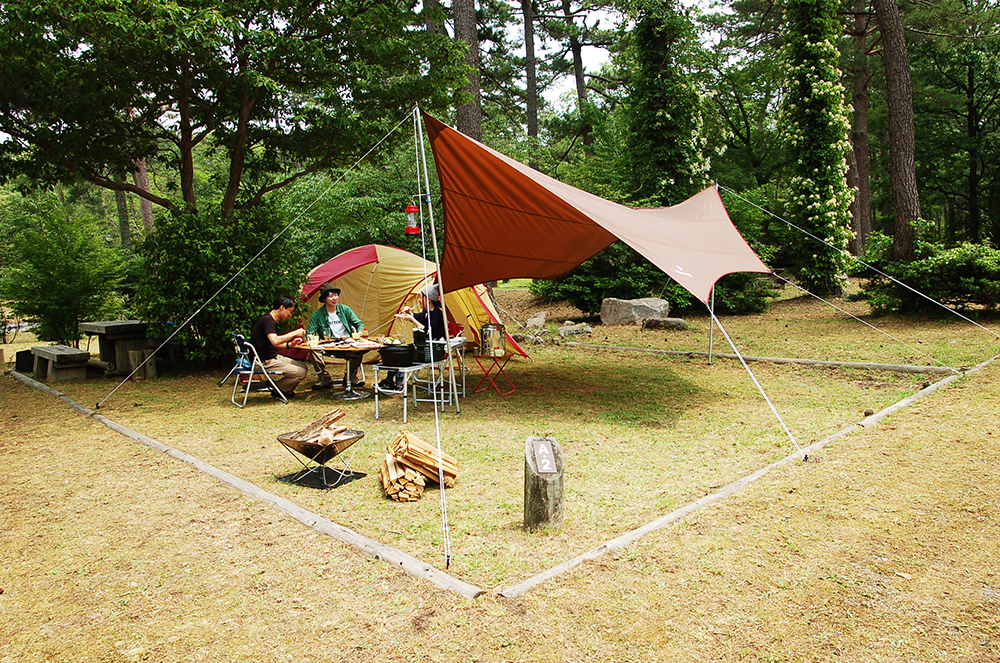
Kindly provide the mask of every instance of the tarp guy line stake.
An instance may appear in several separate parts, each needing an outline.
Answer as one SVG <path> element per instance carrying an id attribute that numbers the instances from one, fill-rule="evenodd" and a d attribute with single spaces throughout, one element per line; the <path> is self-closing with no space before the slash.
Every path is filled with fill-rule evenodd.
<path id="1" fill-rule="evenodd" d="M 793 444 L 802 457 L 803 461 L 808 460 L 798 443 L 755 376 L 727 332 L 713 312 L 711 312 L 712 317 L 718 325 L 721 331 L 759 391 Z"/>
<path id="2" fill-rule="evenodd" d="M 240 269 L 221 287 L 212 295 L 190 316 L 180 325 L 141 363 L 110 392 L 100 401 L 96 403 L 97 410 L 105 402 L 140 369 L 147 363 L 202 310 L 224 290 L 290 228 L 294 225 L 320 200 L 395 132 L 405 121 L 405 117 L 349 168 L 343 173 L 322 192 L 301 212 L 272 238 L 255 256 Z"/>
<path id="3" fill-rule="evenodd" d="M 1000 334 L 984 326 L 965 316 L 956 310 L 936 300 L 883 272 L 874 266 L 863 261 L 845 250 L 835 246 L 819 237 L 741 196 L 734 191 L 717 184 L 716 186 L 735 196 L 741 200 L 777 219 L 811 238 L 847 255 L 851 259 L 856 261 L 915 294 L 948 311 L 999 339 Z"/>

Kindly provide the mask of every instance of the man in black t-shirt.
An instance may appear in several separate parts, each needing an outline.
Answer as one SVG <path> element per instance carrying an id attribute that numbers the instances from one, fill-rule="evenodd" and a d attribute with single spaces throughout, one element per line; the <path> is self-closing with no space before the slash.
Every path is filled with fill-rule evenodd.
<path id="1" fill-rule="evenodd" d="M 253 326 L 249 340 L 256 350 L 266 369 L 283 372 L 281 378 L 274 382 L 287 398 L 293 397 L 296 386 L 307 376 L 307 365 L 303 362 L 286 357 L 278 353 L 279 348 L 291 348 L 302 344 L 306 334 L 305 329 L 299 328 L 285 334 L 277 334 L 277 324 L 291 318 L 296 306 L 296 301 L 286 295 L 279 295 L 274 302 L 272 310 L 260 317 Z"/>

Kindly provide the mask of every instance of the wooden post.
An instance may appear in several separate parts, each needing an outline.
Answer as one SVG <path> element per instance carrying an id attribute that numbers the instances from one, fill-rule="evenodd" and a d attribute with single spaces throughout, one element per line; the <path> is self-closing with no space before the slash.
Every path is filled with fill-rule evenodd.
<path id="1" fill-rule="evenodd" d="M 555 438 L 530 436 L 526 439 L 525 452 L 524 497 L 524 527 L 530 531 L 546 528 L 551 529 L 561 528 L 563 521 L 563 479 L 564 463 L 561 448 Z"/>
<path id="2" fill-rule="evenodd" d="M 129 366 L 129 372 L 135 371 L 149 356 L 149 359 L 144 366 L 133 375 L 133 379 L 152 379 L 156 378 L 155 358 L 151 357 L 153 350 L 128 350 Z"/>

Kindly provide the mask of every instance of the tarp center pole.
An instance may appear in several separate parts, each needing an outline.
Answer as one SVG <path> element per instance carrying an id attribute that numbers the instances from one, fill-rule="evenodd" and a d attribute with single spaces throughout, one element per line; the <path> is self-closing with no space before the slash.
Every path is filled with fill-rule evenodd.
<path id="1" fill-rule="evenodd" d="M 714 311 L 710 311 L 713 319 L 718 325 L 720 330 L 726 339 L 760 393 L 792 443 L 805 461 L 807 457 L 759 382 L 745 360 L 743 356 L 737 348 L 721 323 L 715 315 Z"/>
<path id="2" fill-rule="evenodd" d="M 425 284 L 427 280 L 426 267 L 426 245 L 423 220 L 423 202 L 427 206 L 436 274 L 445 334 L 445 348 L 451 367 L 452 386 L 457 410 L 458 406 L 457 387 L 451 350 L 447 311 L 445 307 L 445 291 L 441 275 L 440 261 L 438 253 L 425 149 L 419 107 L 415 107 L 413 113 L 413 121 L 417 154 L 417 188 L 420 200 L 421 230 L 421 242 L 424 255 Z M 433 350 L 433 332 L 431 313 L 433 307 L 429 306 L 427 313 L 427 340 L 430 351 L 430 384 L 435 415 L 435 425 L 438 460 L 438 481 L 441 506 L 442 529 L 445 557 L 445 568 L 449 568 L 451 559 L 450 530 L 448 519 L 446 491 L 444 478 L 440 420 L 438 409 L 438 393 Z"/>
<path id="3" fill-rule="evenodd" d="M 715 287 L 713 284 L 710 297 L 710 332 L 709 343 L 708 364 L 712 366 L 713 352 L 715 309 Z"/>

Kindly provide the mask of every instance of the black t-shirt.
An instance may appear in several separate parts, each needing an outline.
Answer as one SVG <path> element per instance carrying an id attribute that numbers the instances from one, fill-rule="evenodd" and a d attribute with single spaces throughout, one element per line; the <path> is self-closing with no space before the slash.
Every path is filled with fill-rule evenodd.
<path id="1" fill-rule="evenodd" d="M 430 327 L 431 339 L 437 341 L 445 339 L 445 331 L 443 311 L 439 308 L 430 310 L 430 316 L 431 322 Z M 423 311 L 415 314 L 414 317 L 426 330 L 428 326 L 427 321 L 428 311 Z"/>
<path id="2" fill-rule="evenodd" d="M 263 361 L 267 361 L 278 356 L 278 350 L 273 346 L 268 337 L 270 333 L 277 333 L 277 326 L 276 322 L 270 313 L 266 313 L 257 320 L 252 330 L 249 341 L 255 348 L 259 357 Z"/>

